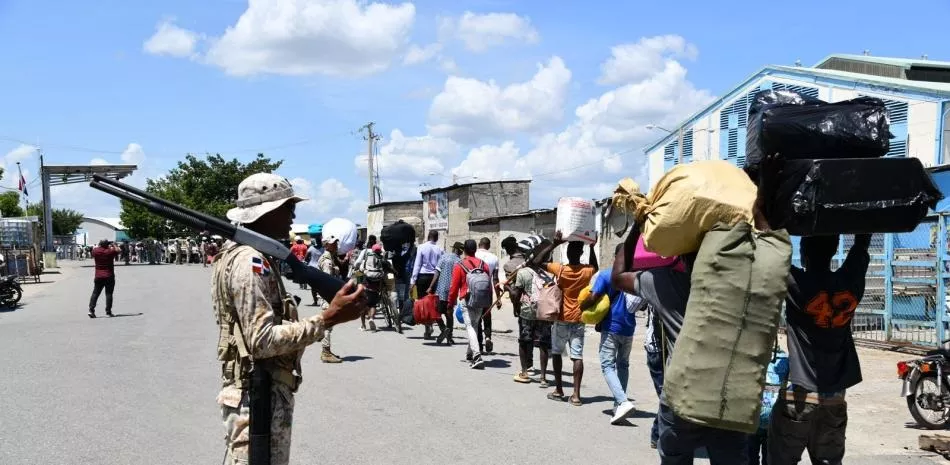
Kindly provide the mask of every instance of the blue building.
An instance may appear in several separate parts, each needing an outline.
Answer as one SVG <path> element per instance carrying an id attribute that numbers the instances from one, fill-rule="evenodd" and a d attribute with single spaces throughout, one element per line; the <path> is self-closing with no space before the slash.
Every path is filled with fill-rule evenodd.
<path id="1" fill-rule="evenodd" d="M 665 136 L 645 149 L 649 168 L 649 180 L 651 187 L 673 166 L 698 160 L 727 160 L 741 167 L 745 162 L 748 108 L 755 93 L 766 89 L 790 90 L 831 102 L 866 96 L 882 98 L 887 106 L 893 139 L 888 157 L 916 157 L 931 170 L 935 180 L 947 197 L 924 223 L 909 234 L 875 234 L 872 243 L 872 264 L 868 274 L 867 292 L 854 321 L 855 337 L 874 341 L 933 345 L 950 336 L 947 330 L 950 307 L 950 257 L 948 253 L 948 234 L 950 214 L 950 63 L 923 59 L 886 58 L 863 55 L 831 55 L 812 67 L 792 66 L 765 66 L 704 109 L 669 131 Z M 844 237 L 838 259 L 843 261 L 852 238 Z M 793 259 L 798 262 L 797 240 Z"/>

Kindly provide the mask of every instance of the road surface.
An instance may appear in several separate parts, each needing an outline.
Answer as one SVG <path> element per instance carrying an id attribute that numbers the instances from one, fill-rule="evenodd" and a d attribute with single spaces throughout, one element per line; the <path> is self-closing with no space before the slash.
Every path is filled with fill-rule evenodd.
<path id="1" fill-rule="evenodd" d="M 217 327 L 213 319 L 208 288 L 210 269 L 198 265 L 118 266 L 114 318 L 105 318 L 101 301 L 98 320 L 86 317 L 86 304 L 92 285 L 91 262 L 64 262 L 56 274 L 45 275 L 43 284 L 27 284 L 21 308 L 0 314 L 0 465 L 62 464 L 219 464 L 224 451 L 223 432 L 215 396 L 219 387 L 219 365 L 215 358 Z M 485 371 L 473 371 L 463 362 L 464 346 L 438 347 L 423 341 L 421 328 L 399 335 L 392 332 L 362 333 L 357 322 L 333 331 L 334 350 L 347 361 L 338 365 L 320 364 L 318 345 L 304 355 L 304 383 L 297 395 L 292 453 L 294 464 L 444 464 L 659 463 L 655 450 L 649 448 L 649 429 L 657 406 L 638 337 L 632 357 L 630 394 L 643 410 L 626 426 L 609 426 L 611 399 L 597 364 L 596 333 L 588 333 L 583 407 L 549 401 L 538 384 L 523 385 L 511 382 L 517 361 L 514 333 L 495 335 L 497 356 L 489 356 Z M 851 405 L 847 464 L 929 464 L 942 462 L 915 450 L 918 431 L 904 426 L 911 419 L 897 393 L 900 387 L 894 376 L 894 363 L 901 355 L 861 350 L 866 382 L 848 394 Z M 513 327 L 507 308 L 496 319 L 496 331 Z M 289 284 L 308 304 L 310 295 Z M 315 307 L 302 306 L 302 315 L 314 314 Z"/>

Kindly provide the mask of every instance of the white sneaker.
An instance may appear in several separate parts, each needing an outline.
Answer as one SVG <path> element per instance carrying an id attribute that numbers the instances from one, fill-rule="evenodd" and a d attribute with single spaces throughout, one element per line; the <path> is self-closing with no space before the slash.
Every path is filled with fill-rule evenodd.
<path id="1" fill-rule="evenodd" d="M 636 407 L 633 403 L 629 401 L 625 401 L 616 407 L 614 416 L 612 417 L 611 422 L 612 425 L 617 425 L 625 419 L 636 411 Z"/>

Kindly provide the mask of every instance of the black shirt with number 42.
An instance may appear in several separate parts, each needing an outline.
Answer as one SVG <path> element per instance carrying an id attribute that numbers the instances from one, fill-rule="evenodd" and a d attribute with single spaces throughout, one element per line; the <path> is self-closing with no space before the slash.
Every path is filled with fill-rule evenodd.
<path id="1" fill-rule="evenodd" d="M 793 266 L 789 276 L 786 315 L 790 369 L 789 382 L 812 392 L 828 393 L 841 391 L 860 383 L 862 379 L 859 361 L 853 338 L 851 322 L 855 311 L 864 295 L 866 275 L 870 260 L 867 248 L 856 246 L 851 248 L 843 265 L 834 272 L 809 272 Z"/>

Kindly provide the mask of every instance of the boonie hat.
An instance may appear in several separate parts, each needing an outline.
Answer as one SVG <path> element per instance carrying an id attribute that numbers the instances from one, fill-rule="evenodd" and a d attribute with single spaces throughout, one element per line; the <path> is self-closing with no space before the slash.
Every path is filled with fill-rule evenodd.
<path id="1" fill-rule="evenodd" d="M 252 223 L 268 213 L 276 209 L 290 200 L 295 203 L 309 199 L 295 194 L 293 187 L 287 179 L 279 175 L 268 173 L 256 173 L 243 180 L 238 187 L 238 198 L 236 202 L 236 207 L 229 210 L 226 215 L 229 220 L 242 224 Z"/>

